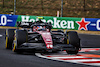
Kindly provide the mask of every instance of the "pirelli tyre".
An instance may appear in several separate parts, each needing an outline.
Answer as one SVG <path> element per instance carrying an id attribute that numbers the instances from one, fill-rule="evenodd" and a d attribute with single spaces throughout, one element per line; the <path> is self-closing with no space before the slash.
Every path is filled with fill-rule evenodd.
<path id="1" fill-rule="evenodd" d="M 21 53 L 23 51 L 18 50 L 18 49 L 22 43 L 23 43 L 27 42 L 28 38 L 28 34 L 26 30 L 16 30 L 15 33 L 14 41 L 13 50 L 14 52 Z"/>
<path id="2" fill-rule="evenodd" d="M 14 30 L 16 29 L 6 29 L 6 33 L 5 31 L 6 35 L 5 37 L 6 41 L 6 48 L 8 49 L 12 49 L 12 46 L 14 38 Z"/>
<path id="3" fill-rule="evenodd" d="M 65 51 L 69 54 L 77 54 L 79 50 L 80 46 L 80 39 L 76 31 L 69 31 L 68 33 L 67 31 L 67 36 L 68 38 L 67 43 L 68 43 L 74 46 L 73 50 L 74 49 L 76 50 L 72 51 L 74 50 L 70 51 L 72 50 L 68 51 L 69 50 Z"/>

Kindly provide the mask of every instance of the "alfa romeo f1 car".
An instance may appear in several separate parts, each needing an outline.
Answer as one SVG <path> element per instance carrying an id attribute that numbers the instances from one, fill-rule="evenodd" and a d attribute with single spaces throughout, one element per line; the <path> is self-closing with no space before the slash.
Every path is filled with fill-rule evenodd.
<path id="1" fill-rule="evenodd" d="M 53 26 L 49 23 L 43 22 L 40 20 L 33 23 L 34 22 L 17 22 L 18 29 L 17 27 L 17 29 L 7 29 L 6 32 L 6 47 L 7 49 L 11 49 L 15 52 L 34 51 L 32 52 L 38 51 L 42 51 L 40 52 L 45 51 L 49 52 L 58 51 L 65 51 L 69 54 L 77 54 L 81 47 L 80 44 L 80 38 L 78 36 L 77 32 L 73 31 L 67 31 L 65 32 L 61 30 L 55 31 L 51 31 L 52 27 Z M 22 29 L 18 28 L 20 27 L 22 27 Z"/>

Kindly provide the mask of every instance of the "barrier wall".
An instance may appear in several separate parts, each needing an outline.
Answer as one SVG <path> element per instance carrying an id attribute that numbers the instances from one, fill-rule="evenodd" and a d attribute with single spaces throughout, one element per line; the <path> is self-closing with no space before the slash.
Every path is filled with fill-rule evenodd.
<path id="1" fill-rule="evenodd" d="M 52 23 L 53 29 L 68 29 L 77 30 L 81 30 L 96 31 L 100 31 L 100 18 L 82 18 L 68 17 L 54 17 L 48 16 L 44 16 L 43 15 L 44 19 L 42 19 L 42 21 L 50 23 Z M 12 15 L 8 14 L 10 15 L 4 14 L 0 14 L 0 26 L 9 26 L 16 27 L 16 22 L 20 21 L 25 22 L 34 22 L 38 20 L 38 17 L 37 19 L 38 16 L 33 16 L 19 15 Z"/>

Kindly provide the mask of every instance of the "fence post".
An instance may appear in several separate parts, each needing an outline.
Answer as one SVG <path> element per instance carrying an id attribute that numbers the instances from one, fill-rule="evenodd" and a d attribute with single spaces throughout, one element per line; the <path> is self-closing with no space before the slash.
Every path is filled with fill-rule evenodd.
<path id="1" fill-rule="evenodd" d="M 84 8 L 84 12 L 85 10 L 85 0 L 84 1 L 84 7 L 83 5 Z"/>
<path id="2" fill-rule="evenodd" d="M 41 0 L 41 4 L 42 8 L 41 6 L 42 9 L 41 14 L 43 14 L 44 17 L 44 11 L 43 4 L 43 0 Z"/>
<path id="3" fill-rule="evenodd" d="M 2 1 L 3 3 L 3 9 L 4 7 L 4 0 Z"/>
<path id="4" fill-rule="evenodd" d="M 16 13 L 16 0 L 14 0 L 14 16 Z"/>
<path id="5" fill-rule="evenodd" d="M 61 17 L 63 17 L 63 0 L 61 0 Z"/>
<path id="6" fill-rule="evenodd" d="M 59 17 L 59 11 L 57 11 L 57 17 Z"/>

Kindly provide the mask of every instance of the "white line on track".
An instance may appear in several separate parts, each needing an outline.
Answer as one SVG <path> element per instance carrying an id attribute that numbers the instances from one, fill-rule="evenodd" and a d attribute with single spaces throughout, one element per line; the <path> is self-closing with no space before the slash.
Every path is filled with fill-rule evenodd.
<path id="1" fill-rule="evenodd" d="M 0 37 L 4 36 L 0 34 Z"/>
<path id="2" fill-rule="evenodd" d="M 43 58 L 54 60 L 66 62 L 68 62 L 80 64 L 90 65 L 95 66 L 100 66 L 100 63 L 87 63 L 89 62 L 93 62 L 100 61 L 100 59 L 92 59 L 94 58 L 86 59 L 75 59 L 71 60 L 69 59 L 70 57 L 69 58 L 67 57 L 66 56 L 65 61 L 64 59 L 63 61 L 64 57 L 63 58 L 59 57 L 49 57 L 42 55 L 39 53 L 35 53 L 36 56 Z M 73 58 L 78 58 L 76 57 L 71 57 Z M 86 58 L 87 57 L 83 57 L 81 58 Z M 66 60 L 67 59 L 68 59 L 70 60 Z M 78 57 L 80 58 L 82 57 Z M 85 62 L 86 62 L 86 63 L 85 64 Z"/>
<path id="3" fill-rule="evenodd" d="M 55 58 L 85 58 L 83 57 L 77 56 L 75 57 L 52 57 Z"/>
<path id="4" fill-rule="evenodd" d="M 68 54 L 65 54 L 66 52 L 65 51 L 62 51 L 62 53 L 61 54 L 60 53 L 57 55 L 57 54 L 53 54 L 53 55 L 51 54 L 51 55 L 48 55 L 48 54 L 40 54 L 40 53 L 35 53 L 35 55 L 42 58 L 51 59 L 51 60 L 63 61 L 63 62 L 71 62 L 71 63 L 77 63 L 77 64 L 85 64 L 85 65 L 100 66 L 100 57 L 98 57 L 98 59 L 94 58 L 92 56 L 90 56 L 90 59 L 89 56 L 87 57 L 87 56 L 84 56 L 89 54 L 86 54 L 84 55 L 83 53 L 80 53 L 80 52 L 89 52 L 90 51 L 91 52 L 91 51 L 97 51 L 100 50 L 100 48 L 84 48 L 84 49 L 82 49 L 82 51 L 80 51 L 78 55 L 68 55 Z M 96 55 L 96 56 L 99 56 L 99 55 Z M 92 55 L 92 54 L 91 55 Z"/>

